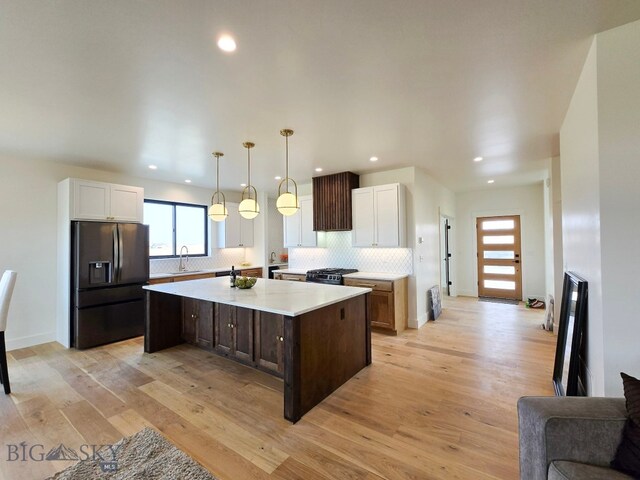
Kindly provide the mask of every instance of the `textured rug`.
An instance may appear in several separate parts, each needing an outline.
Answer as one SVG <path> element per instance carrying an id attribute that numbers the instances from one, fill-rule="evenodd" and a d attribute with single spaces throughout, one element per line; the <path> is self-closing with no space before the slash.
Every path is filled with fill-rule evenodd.
<path id="1" fill-rule="evenodd" d="M 506 299 L 487 297 L 479 297 L 479 301 L 484 302 L 495 303 L 510 304 L 517 305 L 521 302 L 518 300 Z"/>
<path id="2" fill-rule="evenodd" d="M 82 460 L 49 478 L 48 480 L 75 480 L 98 479 L 122 480 L 127 479 L 146 479 L 171 480 L 175 479 L 202 480 L 216 480 L 209 472 L 153 429 L 145 428 L 134 435 L 124 438 L 115 444 L 104 447 L 94 455 L 94 459 Z"/>

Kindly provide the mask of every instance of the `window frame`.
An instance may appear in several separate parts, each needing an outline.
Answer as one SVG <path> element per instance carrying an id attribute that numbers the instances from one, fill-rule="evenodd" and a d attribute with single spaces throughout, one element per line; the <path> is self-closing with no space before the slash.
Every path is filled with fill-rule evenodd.
<path id="1" fill-rule="evenodd" d="M 143 203 L 150 203 L 155 204 L 168 205 L 172 207 L 172 228 L 174 252 L 174 255 L 152 255 L 149 253 L 149 260 L 158 259 L 180 258 L 179 257 L 177 241 L 176 220 L 177 215 L 176 212 L 178 206 L 199 208 L 203 209 L 204 219 L 204 254 L 188 254 L 189 257 L 205 257 L 209 255 L 209 231 L 208 206 L 206 205 L 194 204 L 162 200 L 149 199 L 145 198 Z"/>

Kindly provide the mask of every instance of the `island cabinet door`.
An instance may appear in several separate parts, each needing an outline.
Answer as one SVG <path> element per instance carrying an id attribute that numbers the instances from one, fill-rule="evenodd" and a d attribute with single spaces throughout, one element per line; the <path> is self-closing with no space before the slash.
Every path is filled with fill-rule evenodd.
<path id="1" fill-rule="evenodd" d="M 196 344 L 197 332 L 198 300 L 184 297 L 183 296 L 182 301 L 183 308 L 181 337 L 184 341 L 191 344 Z"/>
<path id="2" fill-rule="evenodd" d="M 254 355 L 254 310 L 239 307 L 235 307 L 235 321 L 233 329 L 233 354 L 237 360 L 249 364 L 253 364 Z"/>
<path id="3" fill-rule="evenodd" d="M 233 335 L 234 325 L 234 317 L 235 307 L 228 305 L 216 303 L 215 308 L 214 322 L 215 328 L 214 342 L 216 351 L 224 355 L 231 355 L 234 347 Z"/>
<path id="4" fill-rule="evenodd" d="M 206 301 L 197 301 L 196 316 L 197 314 L 196 325 L 196 344 L 201 347 L 209 350 L 213 349 L 214 330 L 213 313 L 213 303 Z"/>
<path id="5" fill-rule="evenodd" d="M 279 376 L 283 376 L 284 370 L 283 326 L 284 320 L 282 315 L 264 312 L 256 312 L 255 327 L 255 353 L 256 363 L 259 368 L 266 370 Z"/>

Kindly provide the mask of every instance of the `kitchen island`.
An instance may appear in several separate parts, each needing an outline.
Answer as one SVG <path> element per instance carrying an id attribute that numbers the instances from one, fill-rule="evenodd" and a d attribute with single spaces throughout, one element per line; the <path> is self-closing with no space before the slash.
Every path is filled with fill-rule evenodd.
<path id="1" fill-rule="evenodd" d="M 152 353 L 186 342 L 282 378 L 284 382 L 284 418 L 295 423 L 306 413 L 371 362 L 371 345 L 369 288 L 350 287 L 260 279 L 253 288 L 244 290 L 229 287 L 229 277 L 221 277 L 175 283 L 145 286 L 146 293 L 145 352 Z"/>

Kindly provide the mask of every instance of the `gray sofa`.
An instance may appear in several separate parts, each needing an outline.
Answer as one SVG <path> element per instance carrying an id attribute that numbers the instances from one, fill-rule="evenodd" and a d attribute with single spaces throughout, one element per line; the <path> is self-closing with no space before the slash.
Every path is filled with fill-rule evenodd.
<path id="1" fill-rule="evenodd" d="M 627 480 L 633 478 L 609 468 L 609 463 L 613 459 L 621 437 L 626 418 L 625 398 L 567 397 L 521 397 L 518 402 L 520 461 L 520 475 L 522 480 Z"/>

